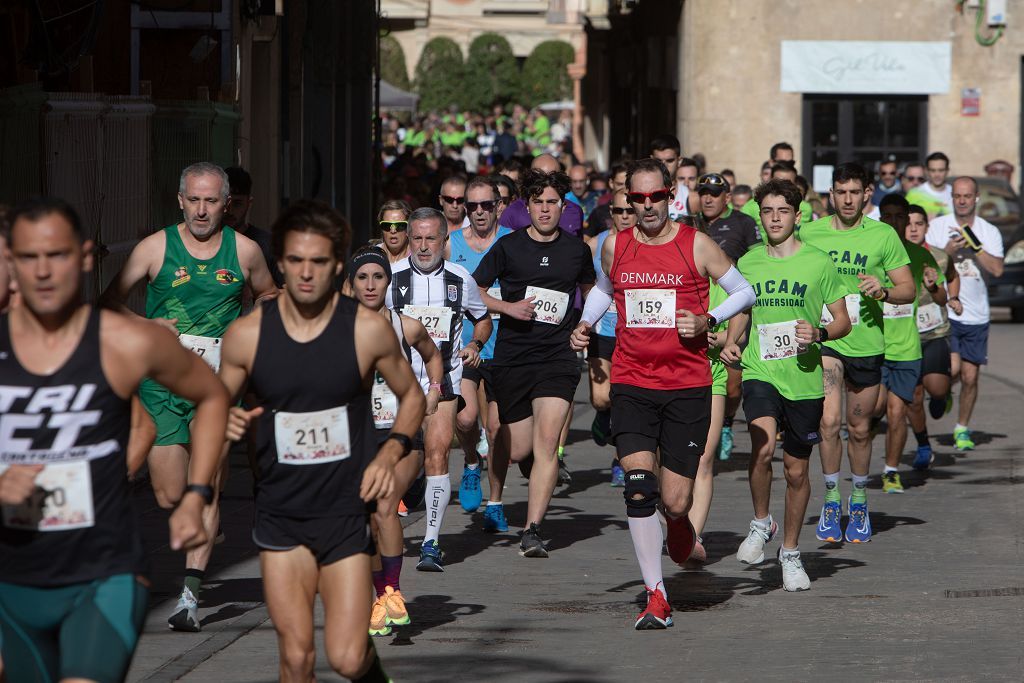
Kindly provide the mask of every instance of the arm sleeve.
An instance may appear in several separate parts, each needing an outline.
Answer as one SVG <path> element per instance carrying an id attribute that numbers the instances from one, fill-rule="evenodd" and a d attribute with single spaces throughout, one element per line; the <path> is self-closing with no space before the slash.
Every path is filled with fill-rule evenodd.
<path id="1" fill-rule="evenodd" d="M 755 295 L 754 290 L 735 266 L 731 266 L 724 276 L 718 279 L 718 284 L 729 295 L 724 302 L 708 313 L 719 322 L 724 322 L 738 313 L 751 307 L 755 302 Z"/>
<path id="2" fill-rule="evenodd" d="M 611 281 L 602 270 L 597 271 L 597 278 L 595 286 L 588 293 L 584 307 L 581 320 L 592 327 L 599 321 L 608 310 L 613 301 L 614 288 Z"/>

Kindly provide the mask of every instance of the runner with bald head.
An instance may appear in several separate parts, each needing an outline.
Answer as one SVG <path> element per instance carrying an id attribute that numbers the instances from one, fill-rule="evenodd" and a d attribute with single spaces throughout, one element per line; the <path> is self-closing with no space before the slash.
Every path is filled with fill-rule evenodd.
<path id="1" fill-rule="evenodd" d="M 528 227 L 532 224 L 525 200 L 521 198 L 511 203 L 500 216 L 499 224 L 513 230 L 517 230 Z M 582 208 L 577 204 L 570 201 L 563 206 L 559 226 L 563 231 L 575 236 L 582 236 L 584 218 Z M 562 165 L 556 158 L 549 154 L 542 154 L 532 160 L 531 169 L 543 171 L 548 174 L 562 171 Z"/>

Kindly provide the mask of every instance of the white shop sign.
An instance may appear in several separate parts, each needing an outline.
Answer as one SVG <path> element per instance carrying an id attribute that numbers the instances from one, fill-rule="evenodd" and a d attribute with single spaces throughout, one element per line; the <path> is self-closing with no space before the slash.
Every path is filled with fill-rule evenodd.
<path id="1" fill-rule="evenodd" d="M 780 88 L 783 92 L 865 94 L 929 94 L 948 93 L 950 86 L 951 60 L 951 47 L 949 42 L 856 41 L 781 41 L 781 79 Z"/>

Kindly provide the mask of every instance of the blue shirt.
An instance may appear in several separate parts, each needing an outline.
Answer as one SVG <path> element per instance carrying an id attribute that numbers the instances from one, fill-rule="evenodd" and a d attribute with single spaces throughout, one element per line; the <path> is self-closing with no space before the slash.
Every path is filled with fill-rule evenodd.
<path id="1" fill-rule="evenodd" d="M 471 273 L 476 270 L 486 251 L 478 252 L 471 248 L 466 241 L 462 230 L 457 230 L 450 235 L 450 262 L 455 263 L 465 268 Z M 493 328 L 492 333 L 480 353 L 481 360 L 489 360 L 493 358 L 494 346 L 498 330 L 498 316 L 492 315 Z M 473 322 L 466 318 L 462 330 L 462 344 L 464 348 L 473 337 Z M 501 237 L 512 232 L 510 229 L 499 225 L 492 245 Z M 495 281 L 493 286 L 497 286 L 499 282 Z"/>
<path id="2" fill-rule="evenodd" d="M 614 338 L 616 335 L 615 329 L 617 324 L 617 315 L 613 305 L 593 327 L 592 332 L 599 335 Z M 597 237 L 597 241 L 594 262 L 595 271 L 601 269 L 601 255 L 604 243 L 608 236 L 613 231 L 607 230 L 600 233 Z"/>

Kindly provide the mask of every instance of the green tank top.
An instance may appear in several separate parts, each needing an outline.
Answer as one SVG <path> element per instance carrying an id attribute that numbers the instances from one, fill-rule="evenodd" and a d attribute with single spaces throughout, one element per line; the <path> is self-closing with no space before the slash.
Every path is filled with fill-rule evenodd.
<path id="1" fill-rule="evenodd" d="M 227 227 L 223 228 L 221 245 L 216 255 L 208 260 L 197 259 L 188 252 L 180 237 L 177 224 L 164 228 L 166 243 L 164 261 L 156 278 L 147 285 L 146 318 L 177 318 L 178 333 L 209 337 L 221 337 L 226 329 L 241 313 L 244 278 L 237 254 L 235 231 Z"/>

